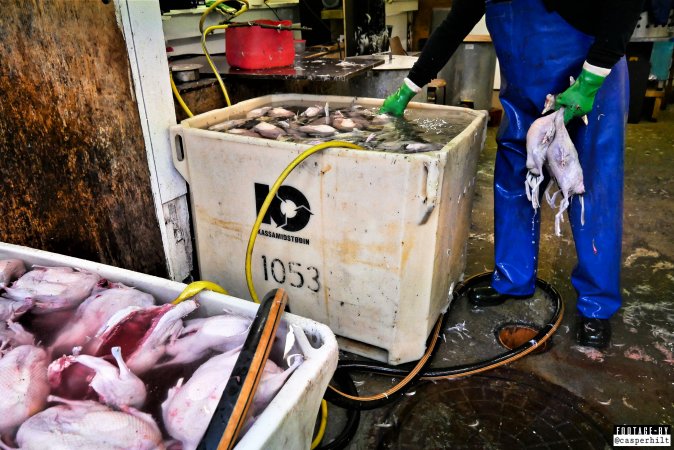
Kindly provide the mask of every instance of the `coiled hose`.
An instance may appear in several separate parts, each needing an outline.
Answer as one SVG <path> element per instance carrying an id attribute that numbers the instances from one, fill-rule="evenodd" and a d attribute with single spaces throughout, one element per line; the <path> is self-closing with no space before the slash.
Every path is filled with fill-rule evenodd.
<path id="1" fill-rule="evenodd" d="M 536 279 L 536 285 L 553 299 L 555 306 L 553 315 L 537 334 L 530 340 L 516 348 L 500 354 L 493 358 L 475 363 L 441 368 L 428 368 L 436 348 L 440 332 L 444 327 L 440 318 L 436 324 L 430 337 L 426 352 L 422 358 L 410 369 L 382 364 L 357 362 L 346 362 L 338 363 L 337 371 L 350 371 L 374 373 L 391 377 L 403 378 L 401 382 L 383 393 L 361 397 L 345 393 L 330 384 L 324 398 L 340 407 L 367 410 L 377 408 L 396 400 L 418 381 L 425 380 L 453 379 L 468 376 L 496 368 L 513 362 L 534 351 L 550 339 L 561 323 L 564 310 L 564 306 L 561 296 L 555 288 L 541 279 Z M 455 300 L 465 294 L 468 288 L 486 281 L 491 277 L 491 272 L 486 272 L 469 278 L 459 285 L 453 294 Z"/>

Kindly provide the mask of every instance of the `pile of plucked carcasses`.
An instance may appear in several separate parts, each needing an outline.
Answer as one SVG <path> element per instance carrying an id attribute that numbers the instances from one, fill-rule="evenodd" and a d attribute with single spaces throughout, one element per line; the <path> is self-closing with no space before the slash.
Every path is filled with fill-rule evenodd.
<path id="1" fill-rule="evenodd" d="M 22 260 L 0 260 L 0 448 L 43 449 L 195 449 L 202 437 L 228 380 L 250 326 L 250 319 L 230 314 L 194 319 L 185 318 L 199 306 L 194 299 L 176 304 L 160 304 L 150 295 L 128 286 L 103 279 L 95 273 L 66 267 L 33 267 L 29 271 Z M 295 353 L 280 363 L 284 369 L 269 359 L 249 414 L 250 423 L 260 414 L 303 358 Z"/>

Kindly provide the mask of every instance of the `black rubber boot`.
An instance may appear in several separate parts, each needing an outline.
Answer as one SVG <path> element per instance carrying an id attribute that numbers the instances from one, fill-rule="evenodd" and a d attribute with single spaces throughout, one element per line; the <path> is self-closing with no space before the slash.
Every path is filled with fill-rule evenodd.
<path id="1" fill-rule="evenodd" d="M 475 307 L 486 307 L 499 305 L 510 299 L 523 299 L 531 297 L 529 296 L 517 296 L 500 294 L 500 293 L 490 286 L 482 286 L 468 289 L 467 294 L 469 300 Z"/>
<path id="2" fill-rule="evenodd" d="M 587 318 L 582 316 L 579 319 L 577 327 L 577 343 L 582 346 L 593 347 L 593 348 L 602 349 L 606 348 L 610 342 L 611 336 L 611 330 L 610 321 L 607 319 Z"/>

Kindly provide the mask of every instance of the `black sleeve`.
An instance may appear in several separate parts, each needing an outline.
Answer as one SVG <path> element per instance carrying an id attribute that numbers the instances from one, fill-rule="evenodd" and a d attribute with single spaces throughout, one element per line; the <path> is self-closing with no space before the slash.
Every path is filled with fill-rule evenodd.
<path id="1" fill-rule="evenodd" d="M 604 1 L 599 19 L 599 23 L 596 32 L 596 38 L 588 53 L 587 62 L 593 65 L 606 68 L 612 68 L 625 53 L 627 45 L 641 14 L 643 6 L 643 0 L 615 0 L 611 1 Z"/>
<path id="2" fill-rule="evenodd" d="M 464 39 L 485 13 L 485 0 L 453 0 L 450 12 L 446 18 L 431 35 L 423 49 L 417 61 L 409 72 L 408 78 L 418 86 L 422 87 L 435 78 Z"/>

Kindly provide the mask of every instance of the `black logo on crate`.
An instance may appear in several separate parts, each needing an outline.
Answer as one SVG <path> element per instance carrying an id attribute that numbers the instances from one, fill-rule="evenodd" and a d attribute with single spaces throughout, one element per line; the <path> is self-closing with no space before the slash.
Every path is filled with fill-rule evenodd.
<path id="1" fill-rule="evenodd" d="M 278 190 L 274 198 L 271 203 L 262 223 L 267 224 L 272 224 L 272 220 L 276 226 L 286 231 L 295 232 L 302 230 L 308 223 L 312 214 L 308 200 L 301 192 L 292 186 L 282 185 Z M 269 186 L 264 184 L 255 183 L 256 210 L 256 214 L 259 214 L 263 203 L 269 192 Z"/>

